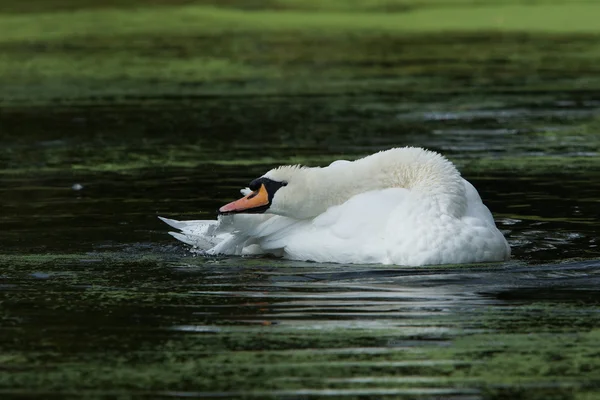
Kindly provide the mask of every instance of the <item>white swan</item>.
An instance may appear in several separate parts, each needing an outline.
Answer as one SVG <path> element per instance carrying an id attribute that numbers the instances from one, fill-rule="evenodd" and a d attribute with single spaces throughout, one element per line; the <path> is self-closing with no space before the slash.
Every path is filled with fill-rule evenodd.
<path id="1" fill-rule="evenodd" d="M 510 258 L 510 248 L 502 234 L 496 227 L 492 215 L 473 186 L 463 178 L 452 163 L 437 153 L 419 148 L 393 148 L 355 161 L 337 161 L 324 168 L 285 166 L 271 170 L 241 191 L 246 196 L 222 207 L 217 221 L 178 221 L 160 218 L 181 233 L 170 232 L 174 237 L 208 254 L 244 255 L 255 254 L 271 254 L 289 259 L 344 263 L 375 263 L 414 266 L 438 264 L 502 261 Z"/>

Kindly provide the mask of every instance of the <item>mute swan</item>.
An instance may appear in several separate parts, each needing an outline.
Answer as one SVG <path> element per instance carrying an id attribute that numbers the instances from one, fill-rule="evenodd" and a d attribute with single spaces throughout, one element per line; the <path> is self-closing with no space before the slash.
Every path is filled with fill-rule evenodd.
<path id="1" fill-rule="evenodd" d="M 440 154 L 420 148 L 406 147 L 383 151 L 352 162 L 341 160 L 323 168 L 310 168 L 298 166 L 283 166 L 271 170 L 242 190 L 243 198 L 220 207 L 218 220 L 176 221 L 160 217 L 164 222 L 181 231 L 170 235 L 207 254 L 244 255 L 271 254 L 289 259 L 344 263 L 374 263 L 416 266 L 439 264 L 501 261 L 510 258 L 510 247 L 501 232 L 496 228 L 492 215 L 473 186 L 461 177 L 454 165 Z"/>

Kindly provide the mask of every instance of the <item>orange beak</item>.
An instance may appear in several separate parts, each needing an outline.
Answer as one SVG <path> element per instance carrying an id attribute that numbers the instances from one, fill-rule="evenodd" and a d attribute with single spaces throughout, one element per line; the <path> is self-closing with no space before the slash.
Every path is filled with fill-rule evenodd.
<path id="1" fill-rule="evenodd" d="M 269 196 L 264 184 L 262 184 L 259 189 L 240 199 L 227 204 L 218 209 L 220 214 L 240 213 L 244 212 L 249 213 L 263 212 L 270 206 Z"/>

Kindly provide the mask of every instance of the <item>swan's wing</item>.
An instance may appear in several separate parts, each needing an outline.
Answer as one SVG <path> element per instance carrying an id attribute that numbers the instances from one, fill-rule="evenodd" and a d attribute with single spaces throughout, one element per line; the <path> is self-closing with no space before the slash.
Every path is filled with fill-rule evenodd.
<path id="1" fill-rule="evenodd" d="M 408 193 L 407 189 L 391 188 L 363 193 L 353 197 L 341 205 L 332 207 L 316 218 L 309 224 L 298 226 L 286 240 L 285 247 L 285 255 L 290 258 L 297 259 L 308 259 L 316 261 L 348 262 L 359 263 L 384 263 L 388 259 L 385 232 L 389 222 L 389 217 L 393 210 L 399 207 L 406 201 Z"/>
<path id="2" fill-rule="evenodd" d="M 468 199 L 467 214 L 460 218 L 428 212 L 428 203 L 422 202 L 406 189 L 396 188 L 368 192 L 355 196 L 342 205 L 331 208 L 317 218 L 308 226 L 301 227 L 287 239 L 284 253 L 288 258 L 345 263 L 375 263 L 409 265 L 419 265 L 474 262 L 480 260 L 502 260 L 508 257 L 510 250 L 501 233 L 496 228 L 491 214 L 479 197 L 476 190 L 467 181 L 465 185 Z"/>

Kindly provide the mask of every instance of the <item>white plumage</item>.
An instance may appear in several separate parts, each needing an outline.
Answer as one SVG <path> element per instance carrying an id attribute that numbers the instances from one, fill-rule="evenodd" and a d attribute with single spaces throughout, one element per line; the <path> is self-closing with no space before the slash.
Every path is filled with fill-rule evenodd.
<path id="1" fill-rule="evenodd" d="M 339 160 L 324 168 L 307 168 L 295 166 L 278 167 L 262 176 L 270 181 L 288 183 L 275 192 L 265 214 L 246 214 L 220 215 L 216 221 L 178 221 L 160 218 L 181 232 L 170 232 L 176 238 L 207 254 L 243 255 L 258 254 L 271 254 L 289 259 L 344 263 L 376 263 L 415 266 L 439 264 L 501 261 L 510 258 L 510 248 L 502 234 L 496 227 L 492 216 L 474 187 L 462 178 L 452 163 L 437 153 L 418 148 L 397 148 L 375 154 L 352 162 Z M 250 189 L 242 189 L 244 196 L 251 193 Z"/>

